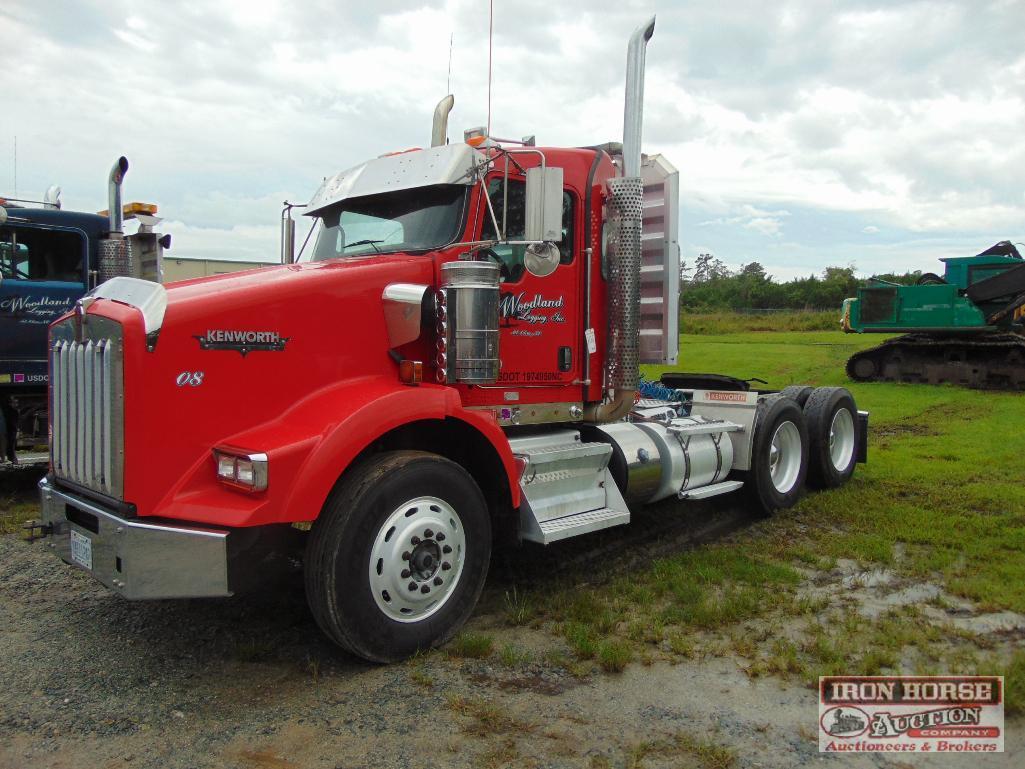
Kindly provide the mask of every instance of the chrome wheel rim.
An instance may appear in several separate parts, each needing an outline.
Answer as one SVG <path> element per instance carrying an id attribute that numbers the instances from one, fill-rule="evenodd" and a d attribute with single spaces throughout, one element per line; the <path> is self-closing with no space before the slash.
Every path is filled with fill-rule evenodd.
<path id="1" fill-rule="evenodd" d="M 460 518 L 450 504 L 438 498 L 425 496 L 412 499 L 398 507 L 388 517 L 375 536 L 369 566 L 370 585 L 376 604 L 389 618 L 401 622 L 416 622 L 426 619 L 441 609 L 453 593 L 462 573 L 465 553 L 465 536 Z"/>
<path id="2" fill-rule="evenodd" d="M 770 444 L 769 461 L 770 477 L 774 487 L 780 494 L 785 494 L 792 490 L 796 484 L 800 472 L 801 460 L 801 436 L 797 427 L 792 421 L 785 421 L 779 425 L 774 433 Z"/>
<path id="3" fill-rule="evenodd" d="M 854 453 L 855 433 L 854 421 L 851 412 L 845 408 L 840 408 L 834 415 L 830 426 L 829 437 L 829 449 L 831 461 L 836 470 L 842 472 L 848 468 Z"/>

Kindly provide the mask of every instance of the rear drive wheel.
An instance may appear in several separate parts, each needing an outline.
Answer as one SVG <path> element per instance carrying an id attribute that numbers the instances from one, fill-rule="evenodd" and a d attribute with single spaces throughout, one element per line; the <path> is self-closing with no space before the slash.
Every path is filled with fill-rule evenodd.
<path id="1" fill-rule="evenodd" d="M 751 467 L 747 475 L 748 494 L 763 515 L 769 516 L 780 510 L 793 506 L 801 498 L 808 467 L 808 434 L 804 414 L 800 406 L 792 399 L 778 394 L 763 399 L 759 404 L 752 450 Z"/>
<path id="2" fill-rule="evenodd" d="M 808 483 L 815 488 L 836 488 L 845 483 L 853 474 L 857 460 L 857 410 L 853 397 L 847 389 L 839 387 L 823 387 L 815 390 L 809 398 L 804 408 L 809 434 L 809 462 Z"/>
<path id="3" fill-rule="evenodd" d="M 308 602 L 320 628 L 342 648 L 374 662 L 393 662 L 447 642 L 468 618 L 480 596 L 489 563 L 491 539 L 490 521 L 484 497 L 471 476 L 460 466 L 444 458 L 424 452 L 404 451 L 376 455 L 349 472 L 332 494 L 311 531 L 307 547 L 305 578 Z"/>
<path id="4" fill-rule="evenodd" d="M 779 394 L 783 397 L 792 399 L 803 408 L 810 395 L 814 390 L 812 386 L 792 385 L 784 388 Z"/>

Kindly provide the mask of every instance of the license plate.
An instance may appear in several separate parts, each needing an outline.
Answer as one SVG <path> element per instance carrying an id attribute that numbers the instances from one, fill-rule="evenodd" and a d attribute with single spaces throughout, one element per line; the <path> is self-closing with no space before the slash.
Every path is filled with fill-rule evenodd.
<path id="1" fill-rule="evenodd" d="M 70 533 L 71 552 L 72 560 L 89 570 L 93 569 L 91 542 L 90 538 L 72 529 Z"/>

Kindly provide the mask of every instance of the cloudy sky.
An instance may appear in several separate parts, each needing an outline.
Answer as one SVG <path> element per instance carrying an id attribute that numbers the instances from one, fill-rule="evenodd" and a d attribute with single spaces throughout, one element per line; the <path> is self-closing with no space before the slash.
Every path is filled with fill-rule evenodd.
<path id="1" fill-rule="evenodd" d="M 1025 2 L 858 2 L 679 2 L 495 0 L 492 125 L 495 135 L 537 134 L 539 145 L 583 145 L 621 138 L 625 40 L 649 12 L 657 13 L 656 31 L 648 51 L 644 150 L 663 153 L 680 169 L 683 259 L 708 251 L 732 265 L 758 260 L 781 279 L 852 263 L 860 273 L 935 267 L 938 257 L 976 253 L 999 239 L 1025 241 Z M 432 108 L 445 92 L 452 36 L 451 90 L 457 97 L 449 127 L 453 139 L 487 119 L 488 13 L 484 0 L 361 2 L 342 0 L 167 2 L 5 0 L 0 7 L 0 61 L 4 93 L 0 121 L 0 193 L 39 196 L 52 183 L 61 185 L 66 209 L 105 209 L 105 176 L 119 153 L 131 160 L 125 198 L 156 201 L 175 239 L 171 255 L 275 261 L 281 200 L 307 201 L 324 176 L 385 152 L 429 144 Z"/>

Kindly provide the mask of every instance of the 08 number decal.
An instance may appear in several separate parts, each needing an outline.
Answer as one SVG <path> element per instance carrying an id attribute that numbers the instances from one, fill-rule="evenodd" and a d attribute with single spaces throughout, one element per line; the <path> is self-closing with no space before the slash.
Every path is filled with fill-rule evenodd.
<path id="1" fill-rule="evenodd" d="M 189 371 L 183 371 L 177 377 L 176 382 L 177 386 L 182 387 L 188 386 L 193 387 L 199 387 L 203 382 L 204 376 L 204 372 L 200 371 L 191 372 Z"/>

